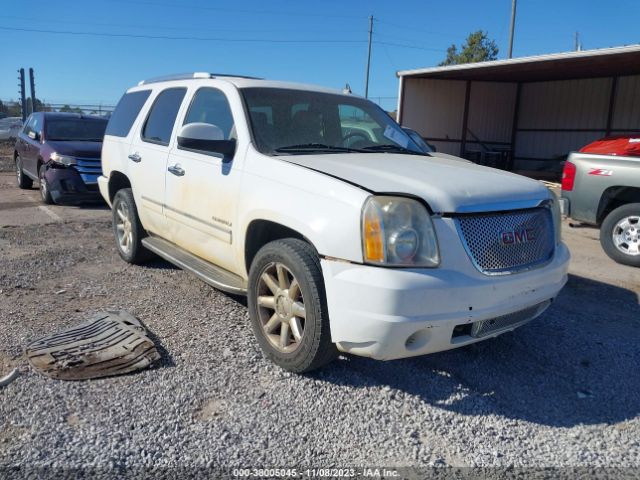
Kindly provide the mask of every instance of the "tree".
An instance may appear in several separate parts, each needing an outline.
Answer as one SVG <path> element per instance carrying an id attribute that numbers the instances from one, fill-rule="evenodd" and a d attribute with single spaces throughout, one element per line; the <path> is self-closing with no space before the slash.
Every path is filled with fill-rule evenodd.
<path id="1" fill-rule="evenodd" d="M 481 30 L 469 34 L 466 40 L 466 43 L 458 48 L 454 43 L 447 50 L 447 56 L 445 60 L 438 65 L 442 66 L 478 62 L 493 60 L 497 59 L 499 49 L 495 41 L 488 38 L 488 34 Z"/>

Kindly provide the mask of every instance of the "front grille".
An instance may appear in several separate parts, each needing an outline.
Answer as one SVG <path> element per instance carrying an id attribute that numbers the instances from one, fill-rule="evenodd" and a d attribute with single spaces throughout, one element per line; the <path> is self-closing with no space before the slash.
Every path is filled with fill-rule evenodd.
<path id="1" fill-rule="evenodd" d="M 555 243 L 553 222 L 550 210 L 546 206 L 532 209 L 506 212 L 459 216 L 455 219 L 462 241 L 469 256 L 477 269 L 486 274 L 500 274 L 511 273 L 545 263 L 553 256 Z"/>
<path id="2" fill-rule="evenodd" d="M 481 338 L 505 329 L 512 328 L 520 324 L 523 324 L 533 319 L 544 311 L 550 305 L 551 299 L 525 309 L 513 313 L 490 319 L 473 323 L 471 327 L 470 336 L 476 338 Z"/>
<path id="3" fill-rule="evenodd" d="M 77 170 L 85 184 L 93 184 L 97 183 L 97 179 L 102 173 L 101 162 L 101 158 L 85 158 L 75 157 L 76 163 L 74 168 Z"/>

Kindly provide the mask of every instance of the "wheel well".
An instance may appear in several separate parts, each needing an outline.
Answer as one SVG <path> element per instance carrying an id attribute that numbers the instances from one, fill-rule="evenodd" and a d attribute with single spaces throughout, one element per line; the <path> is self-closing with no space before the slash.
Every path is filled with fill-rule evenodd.
<path id="1" fill-rule="evenodd" d="M 124 188 L 131 188 L 131 184 L 127 176 L 120 172 L 116 171 L 111 173 L 108 186 L 109 192 L 109 198 L 111 202 L 118 191 Z"/>
<path id="2" fill-rule="evenodd" d="M 248 274 L 252 262 L 258 251 L 266 244 L 276 240 L 287 238 L 294 238 L 302 240 L 313 246 L 311 242 L 300 233 L 290 228 L 272 221 L 264 220 L 253 220 L 250 224 L 247 230 L 245 241 L 245 265 Z"/>
<path id="3" fill-rule="evenodd" d="M 631 187 L 618 186 L 614 187 L 610 187 L 603 192 L 599 205 L 597 215 L 597 222 L 599 226 L 609 213 L 619 207 L 626 204 L 640 202 L 640 188 L 636 187 Z"/>

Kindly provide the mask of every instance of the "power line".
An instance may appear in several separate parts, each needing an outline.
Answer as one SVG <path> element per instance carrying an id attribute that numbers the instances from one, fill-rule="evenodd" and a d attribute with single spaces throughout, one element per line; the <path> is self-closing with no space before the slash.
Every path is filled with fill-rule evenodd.
<path id="1" fill-rule="evenodd" d="M 390 42 L 374 41 L 374 44 L 384 45 L 403 48 L 417 49 L 421 50 L 438 52 L 442 53 L 447 51 L 446 50 L 434 48 L 424 47 L 416 45 L 402 44 Z"/>
<path id="2" fill-rule="evenodd" d="M 193 25 L 180 27 L 155 24 L 156 25 L 133 23 L 126 24 L 120 23 L 112 23 L 88 21 L 87 22 L 52 19 L 42 19 L 30 17 L 14 16 L 4 15 L 2 18 L 20 20 L 32 23 L 43 23 L 47 25 L 56 24 L 80 25 L 85 26 L 104 26 L 114 28 L 154 29 L 170 30 L 177 31 L 186 31 L 193 32 L 196 27 Z M 216 31 L 235 32 L 271 33 L 278 32 L 315 33 L 342 32 L 345 30 L 340 28 L 330 29 L 285 29 L 281 28 L 267 29 L 255 29 L 241 30 L 237 28 L 220 28 L 216 27 Z"/>
<path id="3" fill-rule="evenodd" d="M 67 35 L 77 35 L 107 37 L 137 38 L 146 39 L 173 40 L 217 41 L 222 42 L 247 43 L 265 43 L 288 44 L 325 44 L 366 43 L 366 40 L 360 40 L 342 39 L 338 40 L 334 39 L 275 39 L 241 38 L 208 37 L 178 36 L 150 35 L 118 33 L 78 31 L 67 31 L 0 26 L 0 30 Z"/>
<path id="4" fill-rule="evenodd" d="M 137 0 L 111 0 L 113 1 L 128 4 L 126 5 L 134 4 L 165 7 L 179 9 L 190 9 L 214 11 L 233 13 L 260 15 L 293 16 L 331 18 L 338 18 L 361 19 L 364 17 L 358 15 L 324 14 L 302 12 L 286 11 L 259 10 L 249 9 L 236 9 L 198 5 L 178 4 L 151 1 Z"/>

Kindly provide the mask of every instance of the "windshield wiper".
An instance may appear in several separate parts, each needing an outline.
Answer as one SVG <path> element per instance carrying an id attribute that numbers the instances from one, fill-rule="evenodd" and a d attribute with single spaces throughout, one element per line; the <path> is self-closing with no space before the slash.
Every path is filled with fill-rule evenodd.
<path id="1" fill-rule="evenodd" d="M 340 152 L 361 152 L 364 150 L 329 145 L 318 143 L 311 143 L 307 144 L 301 144 L 286 146 L 279 147 L 273 150 L 274 152 L 281 153 L 296 153 L 298 152 L 303 153 L 319 151 Z"/>
<path id="2" fill-rule="evenodd" d="M 364 151 L 375 152 L 399 152 L 409 154 L 425 156 L 430 156 L 428 153 L 415 151 L 398 145 L 390 144 L 384 144 L 380 145 L 376 145 L 363 147 L 360 149 Z"/>

